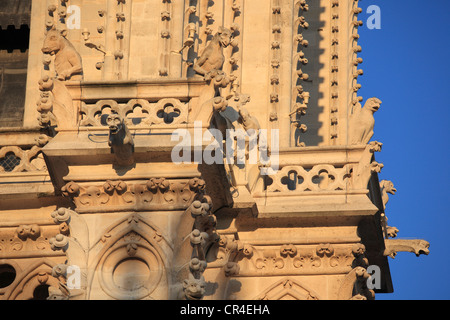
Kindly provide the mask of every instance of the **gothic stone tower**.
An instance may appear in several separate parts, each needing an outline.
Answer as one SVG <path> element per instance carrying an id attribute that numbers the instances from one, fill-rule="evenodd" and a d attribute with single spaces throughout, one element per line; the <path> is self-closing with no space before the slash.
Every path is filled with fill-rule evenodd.
<path id="1" fill-rule="evenodd" d="M 388 258 L 400 251 L 429 254 L 427 241 L 395 239 L 398 229 L 388 225 L 385 211 L 388 195 L 396 192 L 391 182 L 377 180 L 383 165 L 374 160 L 383 143 L 371 140 L 380 99 L 358 97 L 360 66 L 358 34 L 360 8 L 357 0 L 31 0 L 27 1 L 7 0 L 0 5 L 2 33 L 11 35 L 10 23 L 30 28 L 26 49 L 14 47 L 1 51 L 2 88 L 0 142 L 0 299 L 373 299 L 376 292 L 392 292 Z M 373 271 L 377 277 L 375 286 L 366 280 Z"/>

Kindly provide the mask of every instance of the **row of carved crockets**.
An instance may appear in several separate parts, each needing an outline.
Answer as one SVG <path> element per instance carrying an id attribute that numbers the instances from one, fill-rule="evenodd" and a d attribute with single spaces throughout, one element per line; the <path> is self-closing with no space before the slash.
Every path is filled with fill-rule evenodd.
<path id="1" fill-rule="evenodd" d="M 300 245 L 288 244 L 277 246 L 255 246 L 244 243 L 238 240 L 232 240 L 222 235 L 219 241 L 218 246 L 214 253 L 215 262 L 208 264 L 212 267 L 223 266 L 224 270 L 226 276 L 248 276 L 260 274 L 272 274 L 283 273 L 283 271 L 292 272 L 301 274 L 307 272 L 319 273 L 324 272 L 328 269 L 338 269 L 342 272 L 347 272 L 358 266 L 367 267 L 368 261 L 365 257 L 365 246 L 360 243 L 356 243 L 352 247 L 325 243 L 314 245 Z"/>
<path id="2" fill-rule="evenodd" d="M 332 7 L 332 27 L 331 46 L 332 50 L 331 57 L 331 98 L 330 121 L 331 128 L 330 137 L 331 141 L 336 141 L 338 134 L 338 129 L 339 95 L 339 83 L 338 79 L 339 69 L 339 18 L 339 7 L 341 3 L 340 0 L 333 0 L 331 5 Z M 351 25 L 352 23 L 352 39 L 353 63 L 354 67 L 352 85 L 353 94 L 352 101 L 354 105 L 362 101 L 362 97 L 357 97 L 357 92 L 362 86 L 356 82 L 359 76 L 363 75 L 363 71 L 358 69 L 358 65 L 362 62 L 362 58 L 357 57 L 358 53 L 362 51 L 361 47 L 357 43 L 359 38 L 358 29 L 364 22 L 358 20 L 358 16 L 362 11 L 362 9 L 358 7 L 358 0 L 353 1 L 352 10 L 353 15 Z"/>
<path id="3" fill-rule="evenodd" d="M 302 116 L 306 115 L 306 111 L 308 107 L 310 97 L 310 93 L 304 90 L 303 83 L 310 80 L 308 74 L 303 71 L 302 66 L 306 65 L 309 61 L 305 55 L 304 48 L 308 47 L 309 41 L 304 37 L 303 30 L 307 30 L 310 26 L 303 14 L 309 11 L 309 6 L 305 0 L 296 2 L 294 9 L 298 16 L 295 21 L 294 30 L 299 30 L 298 33 L 294 37 L 294 48 L 298 48 L 294 52 L 293 60 L 295 64 L 293 68 L 295 82 L 294 82 L 296 94 L 294 95 L 293 108 L 289 115 L 292 124 L 293 131 L 292 135 L 300 137 L 300 135 L 295 133 L 295 131 L 302 133 L 307 132 L 307 126 L 303 123 L 301 121 Z M 300 138 L 296 138 L 293 145 L 302 147 L 305 146 L 304 142 L 300 142 Z"/>
<path id="4" fill-rule="evenodd" d="M 204 180 L 197 178 L 193 178 L 189 180 L 184 180 L 170 181 L 164 178 L 152 178 L 144 182 L 127 183 L 121 180 L 110 180 L 106 181 L 101 185 L 82 185 L 72 181 L 63 186 L 61 189 L 63 195 L 72 197 L 77 207 L 91 206 L 114 205 L 120 204 L 129 205 L 142 205 L 144 208 L 146 204 L 154 203 L 155 204 L 171 204 L 185 206 L 189 205 L 195 195 L 200 192 L 204 192 L 205 184 Z"/>
<path id="5" fill-rule="evenodd" d="M 272 91 L 270 95 L 271 110 L 270 115 L 270 121 L 274 121 L 278 120 L 278 113 L 280 79 L 281 53 L 281 35 L 282 31 L 281 24 L 282 24 L 281 17 L 282 9 L 280 0 L 272 0 L 272 41 L 271 45 L 272 55 L 271 60 L 272 74 L 270 78 L 270 83 L 272 87 Z M 295 74 L 295 87 L 298 95 L 294 95 L 294 109 L 289 115 L 291 122 L 296 129 L 306 133 L 307 128 L 305 124 L 300 124 L 300 117 L 306 114 L 307 106 L 309 102 L 310 93 L 304 91 L 301 82 L 309 79 L 308 74 L 304 73 L 301 68 L 293 67 Z M 293 58 L 295 64 L 307 65 L 308 61 L 302 49 L 308 46 L 309 42 L 304 37 L 301 31 L 294 36 L 294 47 L 296 46 L 301 49 L 295 50 Z M 295 3 L 295 9 L 300 14 L 295 21 L 295 27 L 300 30 L 308 29 L 309 25 L 305 18 L 302 14 L 310 9 L 305 0 L 300 0 Z M 305 146 L 297 140 L 294 145 L 298 146 Z"/>
<path id="6" fill-rule="evenodd" d="M 352 294 L 351 298 L 343 295 L 338 299 L 371 300 L 375 298 L 375 292 L 366 286 L 370 275 L 367 270 L 369 263 L 365 255 L 366 250 L 364 245 L 356 242 L 351 248 L 347 245 L 343 247 L 339 245 L 324 243 L 313 246 L 287 244 L 270 248 L 262 248 L 243 243 L 238 240 L 231 240 L 224 236 L 220 236 L 219 247 L 216 259 L 218 263 L 209 263 L 210 267 L 222 266 L 226 277 L 250 277 L 279 275 L 286 276 L 309 274 L 346 274 L 339 291 L 345 291 L 344 288 L 350 286 L 354 289 L 346 294 Z M 319 299 L 314 294 L 307 299 Z M 258 298 L 264 299 L 265 295 Z"/>

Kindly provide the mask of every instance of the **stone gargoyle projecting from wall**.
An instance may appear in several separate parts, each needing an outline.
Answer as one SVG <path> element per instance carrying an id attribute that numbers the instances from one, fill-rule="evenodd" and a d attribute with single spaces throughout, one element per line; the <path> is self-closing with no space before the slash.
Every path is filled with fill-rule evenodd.
<path id="1" fill-rule="evenodd" d="M 124 121 L 119 115 L 115 114 L 110 114 L 107 119 L 106 122 L 109 127 L 109 145 L 112 149 L 112 152 L 115 156 L 118 165 L 123 166 L 130 166 L 134 164 L 134 159 L 133 155 L 134 149 L 134 143 L 133 138 Z"/>

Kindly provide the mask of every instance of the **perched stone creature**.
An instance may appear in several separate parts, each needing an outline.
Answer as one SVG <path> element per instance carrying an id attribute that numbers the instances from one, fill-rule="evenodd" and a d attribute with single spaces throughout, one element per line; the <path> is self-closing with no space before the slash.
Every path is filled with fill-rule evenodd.
<path id="1" fill-rule="evenodd" d="M 349 126 L 349 142 L 351 145 L 362 144 L 368 144 L 374 133 L 374 123 L 375 125 L 374 113 L 379 109 L 382 102 L 376 98 L 369 98 L 363 108 L 356 108 L 353 113 L 350 117 Z"/>
<path id="2" fill-rule="evenodd" d="M 82 61 L 81 57 L 72 44 L 63 36 L 59 30 L 52 29 L 47 32 L 42 49 L 42 52 L 46 54 L 55 55 L 55 68 L 57 75 L 57 79 L 62 81 L 69 80 L 82 80 L 83 69 L 82 66 Z"/>
<path id="3" fill-rule="evenodd" d="M 214 77 L 214 74 L 221 70 L 225 61 L 225 58 L 223 52 L 223 48 L 228 46 L 231 42 L 232 36 L 232 32 L 228 28 L 220 27 L 218 32 L 215 35 L 209 44 L 205 49 L 200 57 L 196 62 L 193 67 L 195 72 L 206 77 L 208 79 Z"/>
<path id="4" fill-rule="evenodd" d="M 134 150 L 134 142 L 132 136 L 123 120 L 116 114 L 112 114 L 108 116 L 106 121 L 109 128 L 109 145 L 112 149 L 112 153 L 114 153 L 117 163 L 121 166 L 131 166 L 134 162 L 133 154 Z"/>
<path id="5" fill-rule="evenodd" d="M 239 108 L 239 113 L 240 117 L 239 121 L 247 132 L 251 129 L 254 133 L 258 134 L 258 133 L 260 129 L 260 125 L 258 121 L 255 117 L 250 115 L 247 109 L 243 107 Z"/>
<path id="6" fill-rule="evenodd" d="M 384 209 L 386 209 L 386 206 L 389 200 L 389 194 L 395 195 L 395 194 L 397 190 L 392 182 L 387 180 L 381 180 L 379 186 L 380 184 L 381 195 Z M 394 238 L 396 237 L 399 230 L 395 227 L 393 227 L 386 225 L 386 232 L 389 238 Z M 387 219 L 385 216 L 385 220 L 387 223 Z"/>
<path id="7" fill-rule="evenodd" d="M 389 196 L 388 193 L 394 195 L 398 189 L 394 188 L 394 184 L 390 181 L 386 180 L 382 180 L 380 183 L 380 187 L 382 194 L 382 199 L 384 207 L 385 209 L 386 207 L 386 205 L 389 200 Z"/>
<path id="8" fill-rule="evenodd" d="M 388 237 L 393 238 L 397 237 L 397 235 L 399 231 L 399 229 L 395 227 L 393 227 L 387 226 L 386 228 L 386 232 L 388 236 Z"/>

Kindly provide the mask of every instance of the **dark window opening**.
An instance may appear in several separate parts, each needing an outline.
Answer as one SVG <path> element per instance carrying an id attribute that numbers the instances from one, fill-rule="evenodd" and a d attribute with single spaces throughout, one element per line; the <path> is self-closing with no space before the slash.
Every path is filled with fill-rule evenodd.
<path id="1" fill-rule="evenodd" d="M 16 272 L 15 270 L 11 265 L 7 264 L 3 264 L 1 265 L 0 266 L 0 289 L 5 288 L 12 284 L 14 281 L 16 277 Z"/>
<path id="2" fill-rule="evenodd" d="M 0 101 L 0 128 L 21 127 L 23 123 L 26 89 L 28 58 L 30 35 L 31 0 L 0 0 Z"/>
<path id="3" fill-rule="evenodd" d="M 0 26 L 0 95 L 2 98 L 0 101 L 0 127 L 18 127 L 22 126 L 23 120 L 25 102 L 28 59 L 28 52 L 30 31 L 28 25 L 22 25 L 18 30 L 13 26 L 9 26 L 5 29 Z"/>
<path id="4" fill-rule="evenodd" d="M 16 166 L 20 164 L 21 159 L 15 156 L 15 154 L 11 152 L 10 152 L 6 154 L 5 157 L 0 159 L 0 166 L 4 168 L 2 169 L 6 172 L 10 172 L 13 171 Z"/>
<path id="5" fill-rule="evenodd" d="M 29 299 L 32 300 L 47 300 L 47 299 L 49 296 L 49 285 L 48 285 L 43 284 L 36 287 L 33 293 L 33 298 Z"/>
<path id="6" fill-rule="evenodd" d="M 28 50 L 29 46 L 30 30 L 28 25 L 21 25 L 19 29 L 12 25 L 10 25 L 3 29 L 0 25 L 0 50 L 5 50 L 9 53 L 11 53 L 15 50 L 20 50 L 20 52 L 25 52 Z"/>

